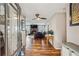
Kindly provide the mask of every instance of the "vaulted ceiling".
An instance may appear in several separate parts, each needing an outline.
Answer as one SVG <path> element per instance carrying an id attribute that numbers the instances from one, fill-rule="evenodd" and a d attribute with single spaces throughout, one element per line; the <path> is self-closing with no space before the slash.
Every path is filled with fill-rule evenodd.
<path id="1" fill-rule="evenodd" d="M 46 17 L 48 21 L 50 19 L 55 12 L 60 11 L 65 9 L 66 5 L 67 4 L 61 3 L 20 3 L 19 5 L 21 6 L 22 10 L 22 14 L 26 16 L 27 21 L 34 22 L 36 21 L 37 23 L 38 21 L 34 20 L 31 19 L 35 18 L 35 14 L 38 13 L 40 14 L 40 17 Z M 39 21 L 40 22 L 45 22 L 47 20 L 41 20 L 43 21 Z"/>

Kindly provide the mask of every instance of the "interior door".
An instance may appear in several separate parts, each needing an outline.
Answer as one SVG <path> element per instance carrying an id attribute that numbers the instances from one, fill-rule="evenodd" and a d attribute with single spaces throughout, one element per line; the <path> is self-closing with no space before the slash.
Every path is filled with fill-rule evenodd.
<path id="1" fill-rule="evenodd" d="M 19 48 L 21 48 L 21 43 L 22 43 L 20 29 L 20 10 L 18 4 L 13 3 L 9 3 L 8 5 L 7 3 L 7 25 L 6 23 L 7 27 L 7 40 L 8 38 L 7 43 L 7 45 L 8 49 L 7 47 L 8 53 L 7 51 L 8 55 L 14 55 Z"/>

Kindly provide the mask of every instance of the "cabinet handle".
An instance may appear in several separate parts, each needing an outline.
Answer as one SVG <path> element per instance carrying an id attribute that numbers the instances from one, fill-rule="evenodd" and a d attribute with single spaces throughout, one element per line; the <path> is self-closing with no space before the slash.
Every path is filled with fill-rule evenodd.
<path id="1" fill-rule="evenodd" d="M 69 49 L 68 47 L 67 49 Z"/>
<path id="2" fill-rule="evenodd" d="M 70 51 L 73 53 L 74 53 L 74 51 Z"/>

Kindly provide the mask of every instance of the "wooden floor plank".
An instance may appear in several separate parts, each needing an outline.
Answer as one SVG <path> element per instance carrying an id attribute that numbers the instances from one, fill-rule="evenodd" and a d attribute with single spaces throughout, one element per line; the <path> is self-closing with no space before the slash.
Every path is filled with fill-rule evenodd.
<path id="1" fill-rule="evenodd" d="M 60 50 L 56 49 L 52 46 L 51 46 L 49 43 L 47 47 L 46 40 L 47 39 L 42 40 L 44 39 L 38 39 L 40 40 L 34 39 L 33 38 L 32 49 L 26 49 L 25 51 L 25 55 L 28 56 L 60 56 Z M 26 43 L 27 43 L 27 42 L 26 41 Z"/>

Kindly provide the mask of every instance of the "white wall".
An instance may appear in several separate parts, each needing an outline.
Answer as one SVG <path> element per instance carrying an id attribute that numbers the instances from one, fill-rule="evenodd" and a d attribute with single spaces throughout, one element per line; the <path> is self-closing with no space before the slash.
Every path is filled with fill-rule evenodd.
<path id="1" fill-rule="evenodd" d="M 67 21 L 66 22 L 67 26 L 66 24 L 67 28 L 67 42 L 71 42 L 76 44 L 79 45 L 79 25 L 77 26 L 70 26 L 70 22 L 69 24 L 70 20 L 70 17 L 69 12 L 70 14 L 69 9 L 69 4 L 67 4 L 66 9 L 66 15 Z"/>
<path id="2" fill-rule="evenodd" d="M 54 15 L 49 23 L 51 23 L 49 25 L 49 29 L 52 29 L 54 32 L 54 38 L 53 45 L 56 49 L 60 49 L 62 45 L 62 40 L 65 40 L 65 35 L 66 37 L 65 33 L 66 35 L 65 30 L 65 21 L 66 15 L 65 17 L 65 12 L 61 13 L 55 13 L 55 15 Z"/>
<path id="3" fill-rule="evenodd" d="M 30 25 L 27 26 L 26 24 L 26 33 L 29 34 L 30 32 Z"/>
<path id="4" fill-rule="evenodd" d="M 26 42 L 26 35 L 25 31 L 21 31 L 22 37 L 22 46 L 25 46 Z"/>

